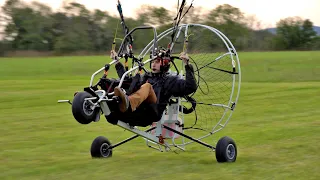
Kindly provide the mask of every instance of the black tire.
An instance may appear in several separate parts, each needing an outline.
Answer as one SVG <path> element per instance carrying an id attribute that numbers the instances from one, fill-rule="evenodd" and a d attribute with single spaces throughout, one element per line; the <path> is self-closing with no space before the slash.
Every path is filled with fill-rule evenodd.
<path id="1" fill-rule="evenodd" d="M 217 161 L 220 162 L 235 162 L 237 157 L 237 147 L 234 141 L 234 140 L 229 137 L 225 136 L 226 137 L 222 137 L 218 142 L 216 146 L 216 150 L 215 152 Z"/>
<path id="2" fill-rule="evenodd" d="M 83 91 L 84 92 L 80 92 L 75 95 L 72 104 L 72 112 L 75 119 L 81 124 L 88 124 L 95 120 L 97 116 L 97 112 L 98 114 L 100 112 L 99 108 L 95 108 L 94 110 L 89 109 L 89 102 L 84 100 L 87 98 L 93 97 L 92 95 L 87 92 Z"/>
<path id="3" fill-rule="evenodd" d="M 112 149 L 108 149 L 111 145 L 110 141 L 106 138 L 102 136 L 98 136 L 100 137 L 95 138 L 93 142 L 92 141 L 91 150 L 91 154 L 92 158 L 105 158 L 112 157 Z"/>

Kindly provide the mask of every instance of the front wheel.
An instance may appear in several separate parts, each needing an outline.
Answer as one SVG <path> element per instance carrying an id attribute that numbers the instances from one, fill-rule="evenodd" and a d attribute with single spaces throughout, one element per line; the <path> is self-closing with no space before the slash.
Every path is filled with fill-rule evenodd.
<path id="1" fill-rule="evenodd" d="M 216 148 L 216 158 L 218 162 L 235 162 L 237 157 L 237 147 L 234 141 L 234 140 L 229 137 L 226 136 L 222 138 L 218 141 Z"/>
<path id="2" fill-rule="evenodd" d="M 110 141 L 106 138 L 102 136 L 98 136 L 100 137 L 95 138 L 93 142 L 92 141 L 91 150 L 91 154 L 92 158 L 107 158 L 112 156 L 112 152 L 111 145 Z"/>
<path id="3" fill-rule="evenodd" d="M 72 112 L 75 119 L 81 124 L 88 124 L 95 120 L 99 114 L 100 110 L 98 107 L 93 107 L 92 103 L 90 101 L 84 100 L 87 98 L 92 98 L 93 96 L 87 92 L 83 91 L 84 92 L 80 92 L 75 95 L 72 104 Z"/>

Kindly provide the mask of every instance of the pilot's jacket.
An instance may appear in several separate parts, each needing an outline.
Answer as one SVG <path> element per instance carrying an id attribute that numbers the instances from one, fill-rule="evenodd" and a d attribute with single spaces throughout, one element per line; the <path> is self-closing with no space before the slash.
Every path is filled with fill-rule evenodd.
<path id="1" fill-rule="evenodd" d="M 128 95 L 133 93 L 140 88 L 141 85 L 147 82 L 151 84 L 156 95 L 158 100 L 157 103 L 157 108 L 159 117 L 160 119 L 164 110 L 165 110 L 170 98 L 173 96 L 176 97 L 183 97 L 189 95 L 197 90 L 197 84 L 195 79 L 193 66 L 190 64 L 185 65 L 186 76 L 185 79 L 181 79 L 178 75 L 172 75 L 166 72 L 164 73 L 146 73 L 140 76 L 138 73 L 137 76 L 133 77 L 132 85 L 129 90 Z M 121 63 L 117 63 L 115 66 L 120 79 L 125 72 L 125 68 Z"/>

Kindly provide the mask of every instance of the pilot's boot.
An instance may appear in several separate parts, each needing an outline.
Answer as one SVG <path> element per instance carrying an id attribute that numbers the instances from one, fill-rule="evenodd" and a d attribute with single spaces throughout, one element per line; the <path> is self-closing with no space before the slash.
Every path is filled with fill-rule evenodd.
<path id="1" fill-rule="evenodd" d="M 121 98 L 121 102 L 119 104 L 119 108 L 121 112 L 123 112 L 127 111 L 127 110 L 129 106 L 129 102 L 128 97 L 121 89 L 122 88 L 116 87 L 114 89 L 114 95 L 119 97 Z"/>

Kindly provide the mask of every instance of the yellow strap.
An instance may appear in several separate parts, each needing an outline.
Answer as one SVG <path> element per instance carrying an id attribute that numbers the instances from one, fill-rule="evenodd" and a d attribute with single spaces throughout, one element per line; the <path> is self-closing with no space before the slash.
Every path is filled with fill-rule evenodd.
<path id="1" fill-rule="evenodd" d="M 187 52 L 187 48 L 188 42 L 190 36 L 193 35 L 192 33 L 187 36 L 185 41 L 184 42 L 183 51 L 186 52 Z"/>

